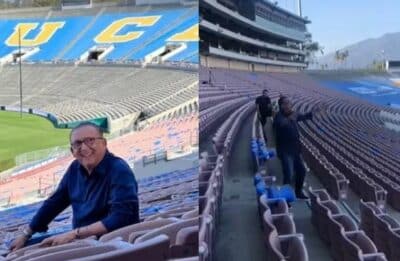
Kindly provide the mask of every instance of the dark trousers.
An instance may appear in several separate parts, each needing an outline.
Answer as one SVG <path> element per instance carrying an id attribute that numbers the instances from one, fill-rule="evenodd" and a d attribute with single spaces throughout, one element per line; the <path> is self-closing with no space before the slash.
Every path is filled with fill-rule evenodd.
<path id="1" fill-rule="evenodd" d="M 265 142 L 267 142 L 267 137 L 265 131 L 265 126 L 267 122 L 267 116 L 261 115 L 259 115 L 259 120 L 262 126 L 263 134 Z"/>
<path id="2" fill-rule="evenodd" d="M 283 153 L 280 157 L 283 173 L 283 184 L 289 184 L 290 186 L 292 179 L 293 175 L 295 174 L 295 190 L 296 194 L 298 193 L 302 190 L 306 172 L 301 155 L 299 154 L 292 155 Z"/>
<path id="3" fill-rule="evenodd" d="M 267 122 L 267 116 L 261 115 L 259 115 L 259 119 L 262 126 L 264 127 Z"/>

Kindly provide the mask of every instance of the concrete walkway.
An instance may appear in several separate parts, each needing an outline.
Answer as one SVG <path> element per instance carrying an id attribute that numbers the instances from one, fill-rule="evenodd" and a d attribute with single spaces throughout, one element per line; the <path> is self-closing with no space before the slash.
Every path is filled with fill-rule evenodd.
<path id="1" fill-rule="evenodd" d="M 264 244 L 261 224 L 258 217 L 257 202 L 255 188 L 253 184 L 253 178 L 252 163 L 250 151 L 250 142 L 252 122 L 252 116 L 242 124 L 242 126 L 235 140 L 229 164 L 228 175 L 225 176 L 224 184 L 223 203 L 222 201 L 220 225 L 217 232 L 216 253 L 216 260 L 221 261 L 228 260 L 232 261 L 257 260 L 267 260 L 267 253 Z"/>
<path id="2" fill-rule="evenodd" d="M 238 261 L 246 260 L 263 261 L 268 260 L 266 249 L 264 242 L 261 223 L 258 217 L 256 192 L 253 183 L 253 169 L 250 151 L 250 143 L 253 117 L 249 117 L 243 124 L 236 138 L 229 164 L 228 174 L 225 177 L 224 189 L 220 223 L 217 231 L 216 254 L 216 260 L 221 261 L 225 260 Z M 328 261 L 332 260 L 330 256 L 328 247 L 322 243 L 315 229 L 311 223 L 311 211 L 308 205 L 303 200 L 292 204 L 292 209 L 290 210 L 293 214 L 296 225 L 297 232 L 304 234 L 305 241 L 310 260 Z M 281 184 L 282 180 L 282 173 L 279 160 L 275 158 L 269 161 L 267 165 L 268 172 L 276 176 L 278 180 L 276 184 Z M 268 147 L 274 147 L 271 122 L 267 122 L 266 131 L 268 142 Z M 306 179 L 307 182 L 312 182 L 313 187 L 322 187 L 317 180 L 311 176 Z"/>

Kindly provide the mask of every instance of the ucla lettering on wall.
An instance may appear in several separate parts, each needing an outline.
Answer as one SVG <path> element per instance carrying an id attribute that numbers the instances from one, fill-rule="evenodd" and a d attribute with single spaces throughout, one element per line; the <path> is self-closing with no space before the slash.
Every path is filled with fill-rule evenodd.
<path id="1" fill-rule="evenodd" d="M 26 19 L 0 20 L 0 59 L 18 50 L 20 44 L 22 48 L 36 48 L 36 51 L 24 60 L 35 62 L 61 60 L 59 61 L 77 61 L 93 50 L 108 50 L 102 54 L 101 58 L 105 60 L 143 60 L 151 54 L 157 53 L 157 51 L 172 43 L 179 43 L 175 49 L 169 54 L 166 60 L 171 61 L 179 61 L 198 62 L 198 13 L 189 9 L 182 8 L 173 10 L 110 14 L 104 14 L 98 17 L 82 16 L 45 19 Z"/>

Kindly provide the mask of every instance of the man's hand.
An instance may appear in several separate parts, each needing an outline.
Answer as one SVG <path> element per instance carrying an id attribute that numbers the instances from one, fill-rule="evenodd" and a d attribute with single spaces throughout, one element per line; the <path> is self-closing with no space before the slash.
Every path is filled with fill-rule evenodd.
<path id="1" fill-rule="evenodd" d="M 12 252 L 24 247 L 25 243 L 28 241 L 28 237 L 24 235 L 20 235 L 22 236 L 19 236 L 13 240 L 10 246 L 10 251 Z"/>
<path id="2" fill-rule="evenodd" d="M 44 239 L 40 245 L 40 247 L 44 247 L 60 245 L 65 244 L 71 242 L 76 239 L 76 235 L 74 230 L 72 231 L 58 235 L 57 235 Z"/>

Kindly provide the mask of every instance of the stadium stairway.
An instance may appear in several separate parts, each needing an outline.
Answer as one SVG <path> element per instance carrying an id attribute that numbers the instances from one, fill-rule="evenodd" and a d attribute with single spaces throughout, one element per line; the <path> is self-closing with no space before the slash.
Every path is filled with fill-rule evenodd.
<path id="1" fill-rule="evenodd" d="M 267 250 L 263 243 L 263 235 L 257 214 L 257 199 L 254 192 L 253 182 L 252 159 L 248 149 L 252 126 L 251 122 L 252 116 L 241 124 L 242 126 L 239 130 L 232 149 L 232 156 L 229 162 L 228 175 L 224 177 L 224 189 L 221 210 L 221 216 L 219 228 L 217 228 L 216 253 L 216 260 L 267 260 Z"/>

